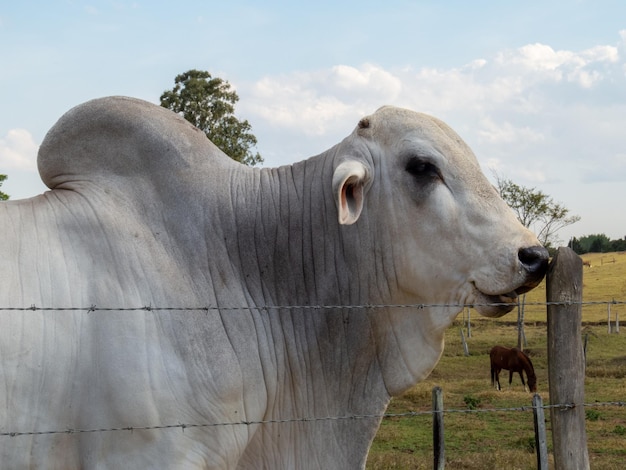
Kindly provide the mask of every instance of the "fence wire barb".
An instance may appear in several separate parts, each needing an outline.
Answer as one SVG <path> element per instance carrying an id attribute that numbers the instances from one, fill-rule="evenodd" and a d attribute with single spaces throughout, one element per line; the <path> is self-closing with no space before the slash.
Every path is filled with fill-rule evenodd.
<path id="1" fill-rule="evenodd" d="M 0 432 L 0 437 L 40 436 L 45 435 L 113 432 L 128 431 L 126 432 L 160 430 L 179 429 L 183 432 L 187 429 L 226 426 L 247 426 L 276 424 L 298 422 L 309 422 L 358 419 L 379 419 L 408 418 L 441 413 L 447 414 L 458 413 L 491 413 L 514 412 L 528 412 L 537 408 L 532 406 L 525 406 L 504 408 L 464 409 L 451 409 L 439 411 L 432 410 L 418 411 L 410 411 L 399 413 L 371 414 L 338 416 L 314 417 L 307 417 L 291 419 L 283 419 L 213 423 L 185 423 L 144 426 L 130 426 L 87 429 L 75 429 L 71 428 L 60 430 L 34 431 L 8 431 Z M 601 402 L 577 404 L 573 403 L 543 405 L 538 408 L 549 409 L 553 408 L 561 410 L 570 409 L 580 406 L 586 407 L 611 406 L 621 407 L 626 405 L 625 401 L 615 401 L 611 402 Z"/>

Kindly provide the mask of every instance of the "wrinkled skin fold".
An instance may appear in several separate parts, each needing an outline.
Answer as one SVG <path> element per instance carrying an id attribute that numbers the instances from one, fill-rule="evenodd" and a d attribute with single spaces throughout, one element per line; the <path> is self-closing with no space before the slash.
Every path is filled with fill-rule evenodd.
<path id="1" fill-rule="evenodd" d="M 532 233 L 521 226 L 482 173 L 470 148 L 447 126 L 436 118 L 388 106 L 361 120 L 349 137 L 322 154 L 292 165 L 270 169 L 250 169 L 231 160 L 186 121 L 163 108 L 130 98 L 112 97 L 88 102 L 69 111 L 51 128 L 40 149 L 38 165 L 43 180 L 51 190 L 32 199 L 0 203 L 0 307 L 81 307 L 124 308 L 152 306 L 152 310 L 0 310 L 0 431 L 20 433 L 218 423 L 287 422 L 105 432 L 34 434 L 0 438 L 0 459 L 3 467 L 64 469 L 103 468 L 362 468 L 380 419 L 307 420 L 311 418 L 383 414 L 391 396 L 401 393 L 429 374 L 442 354 L 444 333 L 464 304 L 472 304 L 485 316 L 499 316 L 513 309 L 516 295 L 538 285 L 546 270 L 547 254 Z M 431 304 L 424 309 L 363 306 Z M 277 308 L 283 306 L 344 306 L 361 308 Z M 157 307 L 176 307 L 190 310 L 161 310 Z"/>

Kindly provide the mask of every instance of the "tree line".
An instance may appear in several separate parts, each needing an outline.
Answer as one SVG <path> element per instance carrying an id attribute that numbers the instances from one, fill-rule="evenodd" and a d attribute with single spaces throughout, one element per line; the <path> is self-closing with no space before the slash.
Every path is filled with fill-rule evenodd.
<path id="1" fill-rule="evenodd" d="M 623 237 L 625 238 L 612 240 L 604 234 L 594 234 L 590 235 L 586 235 L 579 238 L 573 237 L 567 245 L 578 254 L 593 253 L 601 253 L 621 251 L 626 251 L 626 236 Z"/>

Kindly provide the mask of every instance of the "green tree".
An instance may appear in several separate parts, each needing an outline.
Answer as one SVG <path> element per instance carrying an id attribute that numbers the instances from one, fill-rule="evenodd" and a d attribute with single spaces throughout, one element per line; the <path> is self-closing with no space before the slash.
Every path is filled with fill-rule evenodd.
<path id="1" fill-rule="evenodd" d="M 252 166 L 262 163 L 263 159 L 259 153 L 251 150 L 257 143 L 257 139 L 251 132 L 251 126 L 247 120 L 241 121 L 234 116 L 234 105 L 240 99 L 227 81 L 214 77 L 207 71 L 190 70 L 175 77 L 175 85 L 173 89 L 163 93 L 160 98 L 160 105 L 179 114 L 199 129 L 203 131 L 212 142 L 233 159 L 246 165 Z"/>
<path id="2" fill-rule="evenodd" d="M 589 251 L 593 253 L 600 253 L 605 252 L 604 247 L 604 240 L 600 238 L 595 238 L 591 244 Z"/>
<path id="3" fill-rule="evenodd" d="M 598 234 L 586 235 L 579 238 L 572 238 L 569 245 L 578 255 L 591 252 L 598 253 L 602 253 L 620 251 L 626 251 L 626 236 L 622 239 L 611 240 L 606 234 Z"/>
<path id="4" fill-rule="evenodd" d="M 610 245 L 610 251 L 626 251 L 626 237 L 622 239 L 611 240 Z"/>
<path id="5" fill-rule="evenodd" d="M 580 220 L 580 216 L 569 216 L 569 210 L 557 203 L 550 197 L 544 193 L 534 188 L 527 188 L 516 184 L 511 180 L 503 178 L 496 174 L 497 188 L 504 201 L 511 207 L 522 224 L 535 232 L 541 244 L 550 250 L 554 248 L 559 241 L 556 234 L 559 230 Z M 517 322 L 518 336 L 517 348 L 523 351 L 526 341 L 524 330 L 524 317 L 525 293 L 518 307 L 518 318 Z"/>
<path id="6" fill-rule="evenodd" d="M 595 234 L 587 235 L 580 237 L 579 242 L 581 248 L 582 253 L 586 253 L 591 252 L 597 253 L 613 251 L 611 248 L 611 241 L 608 236 L 602 233 L 603 234 Z"/>
<path id="7" fill-rule="evenodd" d="M 571 238 L 568 244 L 569 247 L 579 255 L 585 253 L 585 252 L 580 240 L 575 237 L 574 237 L 572 238 Z"/>
<path id="8" fill-rule="evenodd" d="M 1 191 L 0 192 L 0 201 L 9 199 L 9 195 Z M 0 187 L 2 186 L 3 182 L 7 179 L 7 175 L 4 175 L 0 174 Z"/>
<path id="9" fill-rule="evenodd" d="M 540 242 L 548 249 L 554 249 L 560 241 L 556 235 L 559 230 L 580 220 L 579 216 L 570 214 L 569 209 L 554 201 L 551 197 L 539 190 L 518 185 L 512 181 L 496 175 L 497 181 L 497 188 L 501 196 L 513 210 L 522 224 L 535 232 Z"/>

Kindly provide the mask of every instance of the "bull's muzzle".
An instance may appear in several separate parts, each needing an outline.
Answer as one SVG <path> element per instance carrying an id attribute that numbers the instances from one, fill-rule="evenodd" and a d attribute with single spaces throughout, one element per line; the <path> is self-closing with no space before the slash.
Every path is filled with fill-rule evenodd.
<path id="1" fill-rule="evenodd" d="M 518 257 L 522 267 L 526 274 L 525 282 L 514 291 L 519 295 L 525 293 L 534 288 L 539 284 L 544 277 L 547 271 L 549 262 L 549 254 L 547 249 L 542 246 L 534 246 L 520 249 L 518 253 Z"/>

